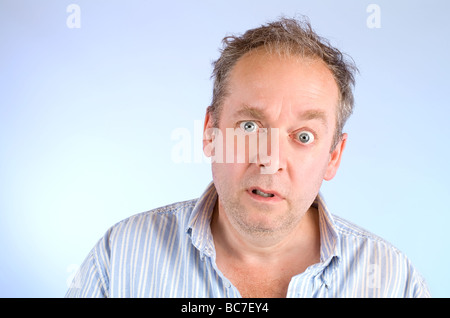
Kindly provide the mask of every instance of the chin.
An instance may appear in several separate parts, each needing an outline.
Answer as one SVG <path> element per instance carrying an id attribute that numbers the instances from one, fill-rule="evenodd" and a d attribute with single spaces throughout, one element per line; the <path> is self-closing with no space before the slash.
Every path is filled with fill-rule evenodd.
<path id="1" fill-rule="evenodd" d="M 247 209 L 246 216 L 242 215 L 242 214 L 235 219 L 241 229 L 254 234 L 258 233 L 267 235 L 286 231 L 287 229 L 292 227 L 293 220 L 286 211 L 281 211 L 277 213 L 271 208 L 265 207 L 265 211 L 259 210 L 261 209 L 253 210 Z"/>

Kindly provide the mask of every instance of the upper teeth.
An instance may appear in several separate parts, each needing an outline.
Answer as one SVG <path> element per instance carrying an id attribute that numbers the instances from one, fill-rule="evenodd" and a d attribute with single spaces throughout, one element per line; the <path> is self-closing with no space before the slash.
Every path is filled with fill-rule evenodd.
<path id="1" fill-rule="evenodd" d="M 256 189 L 252 191 L 254 192 L 254 193 L 264 197 L 273 197 L 274 195 L 272 194 L 263 192 L 257 189 Z"/>

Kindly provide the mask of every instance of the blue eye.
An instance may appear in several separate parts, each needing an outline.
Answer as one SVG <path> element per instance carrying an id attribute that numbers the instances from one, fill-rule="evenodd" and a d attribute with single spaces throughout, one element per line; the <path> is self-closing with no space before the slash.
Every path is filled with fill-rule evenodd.
<path id="1" fill-rule="evenodd" d="M 255 132 L 257 130 L 258 126 L 254 121 L 245 121 L 240 124 L 240 128 L 244 130 L 245 132 L 250 133 Z"/>
<path id="2" fill-rule="evenodd" d="M 314 136 L 311 132 L 307 131 L 302 131 L 298 133 L 297 132 L 296 136 L 299 142 L 300 142 L 303 144 L 309 144 L 313 142 L 314 140 Z"/>

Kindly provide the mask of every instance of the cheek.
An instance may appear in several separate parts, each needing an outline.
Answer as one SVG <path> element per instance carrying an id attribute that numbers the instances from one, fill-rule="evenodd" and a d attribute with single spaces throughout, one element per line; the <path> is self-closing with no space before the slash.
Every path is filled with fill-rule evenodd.
<path id="1" fill-rule="evenodd" d="M 304 153 L 295 157 L 297 158 L 294 162 L 290 161 L 290 166 L 293 176 L 292 180 L 300 184 L 303 184 L 303 188 L 307 184 L 311 183 L 317 186 L 317 184 L 322 182 L 327 170 L 330 157 L 329 152 L 325 151 L 321 151 L 320 153 Z"/>
<path id="2" fill-rule="evenodd" d="M 218 182 L 223 184 L 229 188 L 238 186 L 241 182 L 246 169 L 245 165 L 241 164 L 221 163 L 212 163 L 211 167 L 212 169 L 212 173 L 214 182 Z"/>

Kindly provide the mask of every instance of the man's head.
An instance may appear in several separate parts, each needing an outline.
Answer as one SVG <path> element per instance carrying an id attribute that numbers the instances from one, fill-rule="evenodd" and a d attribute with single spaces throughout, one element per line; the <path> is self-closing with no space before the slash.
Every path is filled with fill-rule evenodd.
<path id="1" fill-rule="evenodd" d="M 341 133 L 343 124 L 350 114 L 353 103 L 351 88 L 353 84 L 352 66 L 346 64 L 341 53 L 328 45 L 313 32 L 308 24 L 302 25 L 295 21 L 284 19 L 260 28 L 248 31 L 241 37 L 229 37 L 224 41 L 227 45 L 215 65 L 214 73 L 215 79 L 213 105 L 208 108 L 205 121 L 205 134 L 211 128 L 224 132 L 228 129 L 239 131 L 250 138 L 258 134 L 258 145 L 272 139 L 276 139 L 277 156 L 271 158 L 272 174 L 262 174 L 260 169 L 269 163 L 252 159 L 250 144 L 246 144 L 244 156 L 247 160 L 243 162 L 236 159 L 241 155 L 237 150 L 236 136 L 232 136 L 232 145 L 226 143 L 224 153 L 232 152 L 236 160 L 229 162 L 212 162 L 213 177 L 219 198 L 219 208 L 234 228 L 242 234 L 261 237 L 279 237 L 295 228 L 314 200 L 324 179 L 329 180 L 333 178 L 339 166 L 342 152 L 345 146 L 347 135 Z M 213 137 L 205 137 L 204 148 L 206 155 L 212 155 L 210 145 L 214 144 Z M 267 130 L 266 139 L 259 138 L 258 131 Z M 271 145 L 269 152 L 274 150 Z"/>
<path id="2" fill-rule="evenodd" d="M 249 52 L 261 47 L 271 54 L 301 57 L 322 60 L 332 73 L 339 90 L 339 95 L 336 119 L 336 128 L 332 148 L 336 145 L 340 138 L 346 121 L 352 113 L 354 102 L 352 89 L 354 85 L 354 74 L 357 70 L 355 65 L 350 61 L 337 49 L 331 46 L 327 40 L 317 35 L 312 29 L 310 24 L 306 21 L 283 18 L 279 20 L 248 31 L 241 36 L 228 36 L 223 39 L 224 48 L 220 57 L 214 63 L 213 75 L 214 83 L 212 103 L 208 110 L 213 120 L 214 127 L 218 127 L 224 99 L 229 93 L 228 86 L 230 73 L 239 59 Z"/>

